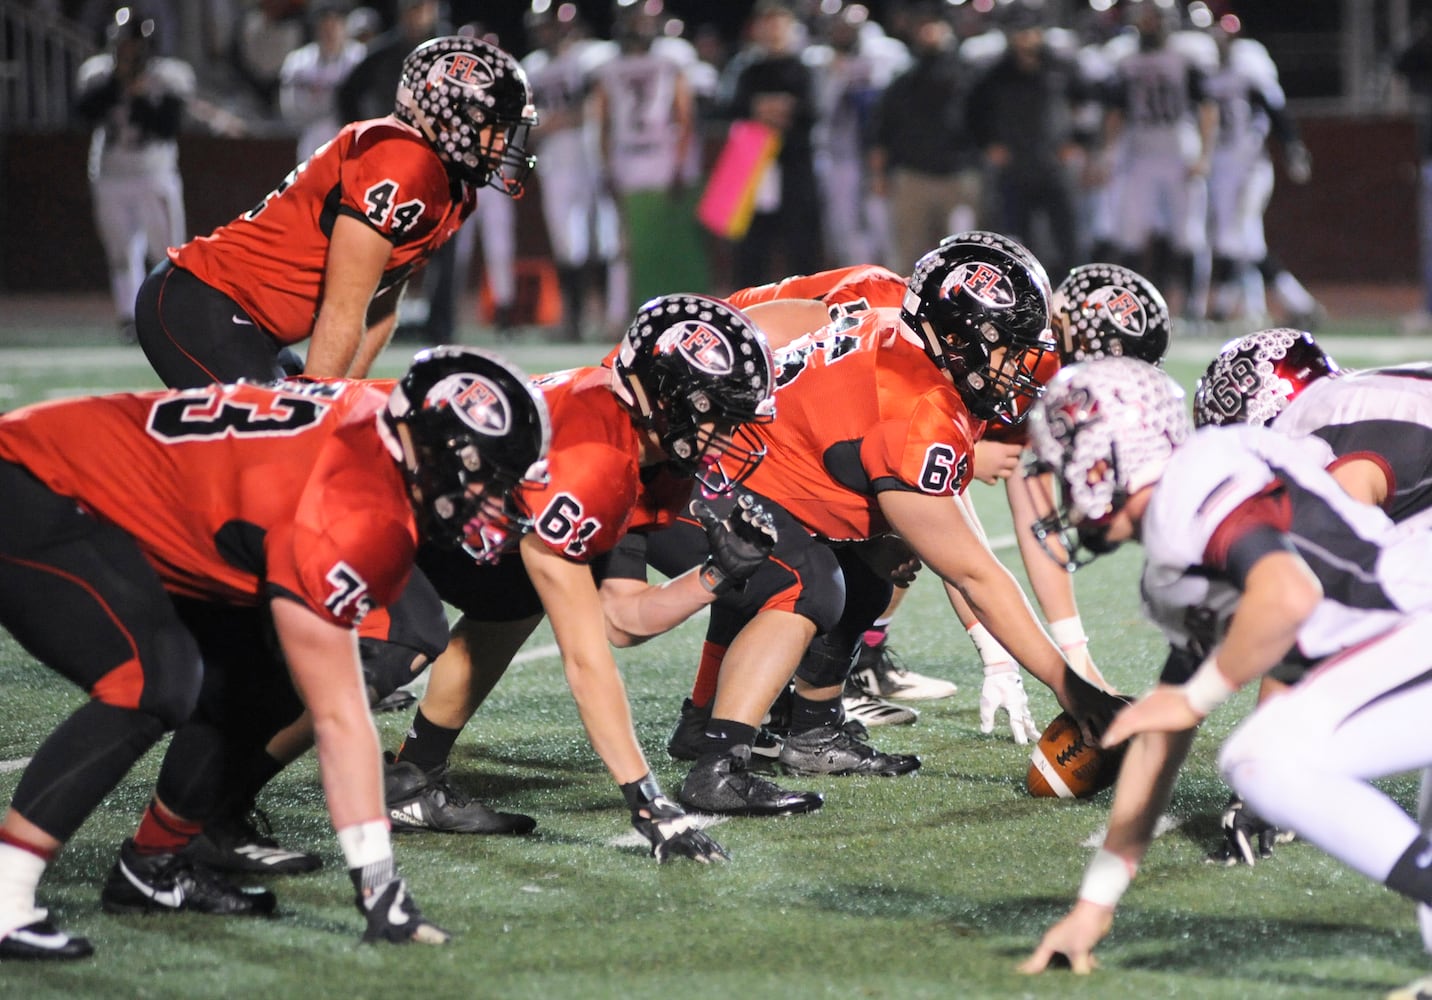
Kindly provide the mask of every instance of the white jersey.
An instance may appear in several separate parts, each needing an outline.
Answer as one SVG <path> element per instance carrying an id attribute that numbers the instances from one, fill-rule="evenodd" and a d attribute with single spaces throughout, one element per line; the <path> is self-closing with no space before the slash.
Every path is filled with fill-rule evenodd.
<path id="1" fill-rule="evenodd" d="M 1296 396 L 1272 424 L 1278 432 L 1297 437 L 1313 435 L 1327 443 L 1338 461 L 1367 457 L 1382 466 L 1389 482 L 1389 494 L 1383 510 L 1398 523 L 1432 508 L 1432 364 L 1422 363 L 1359 371 L 1316 380 Z"/>
<path id="2" fill-rule="evenodd" d="M 578 40 L 554 52 L 547 50 L 536 50 L 521 61 L 528 78 L 539 119 L 547 123 L 566 120 L 575 128 L 580 125 L 584 102 L 588 94 L 594 71 L 616 52 L 611 42 Z M 552 134 L 551 126 L 539 126 L 533 133 L 534 141 L 540 144 L 544 137 Z"/>
<path id="3" fill-rule="evenodd" d="M 1197 152 L 1198 135 L 1195 114 L 1196 105 L 1204 98 L 1204 70 L 1192 57 L 1172 44 L 1150 51 L 1136 49 L 1118 58 L 1112 77 L 1114 101 L 1124 112 L 1123 147 L 1129 156 L 1138 158 L 1153 157 L 1190 161 Z"/>
<path id="4" fill-rule="evenodd" d="M 337 91 L 351 71 L 365 56 L 367 48 L 357 41 L 349 40 L 331 57 L 326 57 L 316 42 L 299 47 L 286 56 L 280 70 L 279 108 L 284 121 L 298 131 L 297 146 L 297 162 L 303 162 L 318 148 L 335 136 L 343 124 L 337 105 Z"/>
<path id="5" fill-rule="evenodd" d="M 1219 568 L 1206 565 L 1206 554 L 1216 533 L 1244 502 L 1278 488 L 1284 489 L 1291 515 L 1287 538 L 1323 585 L 1324 597 L 1298 632 L 1295 652 L 1311 663 L 1378 635 L 1399 623 L 1408 611 L 1432 608 L 1432 531 L 1399 531 L 1381 511 L 1352 500 L 1324 469 L 1332 455 L 1326 444 L 1314 437 L 1292 438 L 1265 427 L 1205 427 L 1178 449 L 1150 499 L 1140 530 L 1146 559 L 1140 587 L 1146 613 L 1174 647 L 1200 659 L 1208 655 L 1222 637 L 1241 595 L 1236 584 Z"/>
<path id="6" fill-rule="evenodd" d="M 597 72 L 596 79 L 606 97 L 609 159 L 613 185 L 620 192 L 664 188 L 670 185 L 680 165 L 677 160 L 679 132 L 676 116 L 677 87 L 683 75 L 682 67 L 671 58 L 653 51 L 622 55 L 605 63 Z"/>
<path id="7" fill-rule="evenodd" d="M 157 135 L 133 114 L 134 100 L 120 100 L 93 131 L 89 153 L 89 176 L 93 180 L 99 177 L 137 177 L 162 173 L 177 173 L 178 150 L 176 136 Z M 171 98 L 186 104 L 195 92 L 196 80 L 192 67 L 180 60 L 155 57 L 148 60 L 137 84 L 144 94 L 143 101 L 152 106 Z M 77 91 L 81 96 L 109 85 L 115 70 L 113 55 L 102 53 L 84 61 L 77 72 Z"/>
<path id="8" fill-rule="evenodd" d="M 1261 154 L 1269 133 L 1270 123 L 1267 109 L 1281 111 L 1287 101 L 1278 80 L 1276 68 L 1262 45 L 1250 40 L 1236 40 L 1230 48 L 1227 60 L 1209 73 L 1205 80 L 1205 93 L 1219 108 L 1219 122 L 1216 140 L 1217 149 L 1235 154 L 1249 161 Z"/>

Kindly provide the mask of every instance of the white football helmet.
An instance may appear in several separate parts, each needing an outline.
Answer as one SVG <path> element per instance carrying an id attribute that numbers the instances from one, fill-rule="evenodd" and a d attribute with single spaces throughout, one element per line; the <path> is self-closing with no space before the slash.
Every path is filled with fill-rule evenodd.
<path id="1" fill-rule="evenodd" d="M 1116 547 L 1106 539 L 1110 520 L 1136 491 L 1159 480 L 1174 451 L 1193 431 L 1183 389 L 1165 372 L 1145 362 L 1125 357 L 1108 357 L 1070 366 L 1054 377 L 1029 415 L 1029 437 L 1039 468 L 1054 472 L 1060 483 L 1060 499 L 1053 514 L 1035 523 L 1033 530 L 1047 552 L 1071 570 Z M 1058 536 L 1069 556 L 1059 558 L 1047 545 L 1050 536 Z"/>

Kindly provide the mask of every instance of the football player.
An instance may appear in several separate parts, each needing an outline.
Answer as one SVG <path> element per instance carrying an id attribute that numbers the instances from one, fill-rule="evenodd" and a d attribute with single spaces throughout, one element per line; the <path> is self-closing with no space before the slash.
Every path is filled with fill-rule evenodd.
<path id="1" fill-rule="evenodd" d="M 180 910 L 224 914 L 271 914 L 276 901 L 267 891 L 242 892 L 189 860 L 181 851 L 213 809 L 230 766 L 308 708 L 312 718 L 324 791 L 370 940 L 444 942 L 449 935 L 424 918 L 395 865 L 383 806 L 379 746 L 360 678 L 354 628 L 369 610 L 398 597 L 421 540 L 465 554 L 516 540 L 510 493 L 522 478 L 539 473 L 548 442 L 545 407 L 521 374 L 491 356 L 459 347 L 421 353 L 392 392 L 354 383 L 219 386 L 71 400 L 26 407 L 0 418 L 0 473 L 8 509 L 0 535 L 0 622 L 32 655 L 91 695 L 34 753 L 0 827 L 0 959 L 76 959 L 93 951 L 85 939 L 60 931 L 35 904 L 36 886 L 50 860 L 135 763 L 166 732 L 177 729 L 135 837 L 123 844 L 100 898 L 109 912 Z"/>
<path id="2" fill-rule="evenodd" d="M 210 234 L 173 249 L 140 287 L 136 317 L 139 341 L 165 385 L 183 387 L 248 379 L 264 381 L 299 372 L 316 377 L 364 377 L 390 338 L 396 322 L 396 306 L 409 275 L 452 237 L 475 208 L 478 190 L 488 186 L 515 198 L 536 160 L 525 152 L 527 131 L 537 122 L 525 74 L 509 54 L 477 38 L 450 36 L 425 41 L 406 57 L 392 115 L 352 123 L 298 167 L 255 207 Z M 310 340 L 302 363 L 290 346 Z"/>
<path id="3" fill-rule="evenodd" d="M 677 294 L 652 299 L 636 313 L 610 367 L 581 368 L 537 378 L 552 415 L 553 437 L 547 482 L 522 487 L 517 499 L 532 516 L 533 528 L 514 554 L 488 567 L 427 547 L 417 561 L 444 600 L 462 611 L 445 652 L 433 664 L 426 693 L 386 774 L 387 809 L 395 830 L 489 832 L 489 818 L 453 789 L 447 778 L 447 760 L 463 727 L 544 615 L 549 616 L 569 683 L 594 748 L 622 789 L 636 826 L 646 835 L 657 860 L 681 854 L 706 863 L 726 854 L 695 827 L 683 810 L 660 793 L 635 736 L 591 565 L 627 534 L 668 526 L 688 505 L 694 480 L 717 492 L 742 479 L 763 454 L 749 427 L 772 419 L 775 375 L 765 336 L 740 310 L 705 296 Z M 727 580 L 718 560 L 679 583 L 716 590 Z M 718 457 L 729 475 L 717 479 Z"/>
<path id="4" fill-rule="evenodd" d="M 1172 648 L 1157 688 L 1117 716 L 1102 739 L 1110 747 L 1131 739 L 1120 773 L 1104 843 L 1090 863 L 1072 911 L 1048 931 L 1021 969 L 1037 974 L 1059 953 L 1078 974 L 1094 968 L 1093 949 L 1111 927 L 1115 907 L 1136 872 L 1199 722 L 1240 687 L 1294 655 L 1307 671 L 1288 692 L 1261 705 L 1222 748 L 1220 770 L 1246 802 L 1272 824 L 1291 828 L 1339 860 L 1419 903 L 1419 916 L 1432 915 L 1432 878 L 1419 862 L 1432 848 L 1415 821 L 1370 782 L 1375 778 L 1432 763 L 1432 745 L 1419 722 L 1432 707 L 1432 688 L 1425 684 L 1432 638 L 1432 593 L 1425 573 L 1432 535 L 1398 530 L 1383 512 L 1352 499 L 1327 472 L 1327 444 L 1251 426 L 1193 430 L 1182 389 L 1165 373 L 1134 359 L 1108 358 L 1070 367 L 1054 379 L 1030 419 L 1033 450 L 1061 480 L 1060 506 L 1042 530 L 1060 533 L 1073 563 L 1108 552 L 1130 538 L 1140 539 L 1146 560 L 1140 585 L 1147 616 L 1168 636 Z"/>
<path id="5" fill-rule="evenodd" d="M 918 757 L 881 753 L 845 727 L 841 695 L 860 636 L 888 603 L 893 581 L 908 580 L 913 555 L 966 595 L 993 632 L 1092 729 L 1111 709 L 1104 696 L 1074 674 L 1033 618 L 1021 591 L 972 526 L 957 497 L 970 480 L 973 445 L 985 419 L 1014 422 L 1040 386 L 1034 374 L 1054 346 L 1048 332 L 1048 286 L 1025 256 L 1010 253 L 998 240 L 973 237 L 926 254 L 909 282 L 901 310 L 871 309 L 842 316 L 809 335 L 811 313 L 829 318 L 823 303 L 783 302 L 790 326 L 768 307 L 752 314 L 778 344 L 780 416 L 758 432 L 769 453 L 745 485 L 775 517 L 780 534 L 773 554 L 740 591 L 724 595 L 714 603 L 702 659 L 721 661 L 709 719 L 685 756 L 698 757 L 678 796 L 699 811 L 776 816 L 820 807 L 815 793 L 787 791 L 749 772 L 750 747 L 764 715 L 794 674 L 796 690 L 780 764 L 796 773 L 900 775 L 920 767 Z M 688 545 L 650 553 L 652 564 L 665 571 L 668 558 L 682 569 L 696 561 L 703 539 L 687 524 Z M 718 513 L 735 501 L 717 498 L 710 503 Z M 799 530 L 787 530 L 781 517 L 791 518 Z M 890 545 L 889 533 L 898 533 L 904 544 Z"/>

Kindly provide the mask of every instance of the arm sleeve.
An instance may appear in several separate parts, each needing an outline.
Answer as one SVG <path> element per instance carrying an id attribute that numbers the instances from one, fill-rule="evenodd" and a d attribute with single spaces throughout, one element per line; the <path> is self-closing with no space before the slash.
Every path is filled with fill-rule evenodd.
<path id="1" fill-rule="evenodd" d="M 1204 565 L 1223 573 L 1241 589 L 1252 567 L 1264 556 L 1277 551 L 1296 552 L 1286 534 L 1291 522 L 1291 508 L 1285 492 L 1279 488 L 1250 498 L 1233 510 L 1213 532 L 1204 554 Z"/>

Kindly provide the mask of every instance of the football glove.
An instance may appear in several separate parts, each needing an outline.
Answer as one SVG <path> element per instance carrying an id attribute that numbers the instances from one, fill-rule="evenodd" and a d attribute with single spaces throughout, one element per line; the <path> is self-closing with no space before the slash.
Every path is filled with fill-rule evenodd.
<path id="1" fill-rule="evenodd" d="M 1025 745 L 1031 739 L 1039 739 L 1040 731 L 1031 716 L 1027 696 L 1018 669 L 986 673 L 979 702 L 980 726 L 981 733 L 990 734 L 993 730 L 997 711 L 1001 708 L 1005 709 L 1012 735 L 1016 744 Z"/>
<path id="2" fill-rule="evenodd" d="M 683 856 L 705 864 L 717 859 L 729 860 L 729 854 L 723 847 L 697 827 L 694 820 L 678 805 L 665 797 L 653 777 L 649 774 L 639 781 L 622 785 L 622 791 L 631 809 L 632 825 L 650 842 L 651 856 L 661 863 L 674 856 Z"/>
<path id="3" fill-rule="evenodd" d="M 1208 862 L 1232 867 L 1241 862 L 1253 867 L 1257 860 L 1271 858 L 1273 845 L 1291 842 L 1296 837 L 1292 832 L 1279 830 L 1257 815 L 1235 794 L 1230 799 L 1220 821 L 1225 842 L 1205 858 Z"/>
<path id="4" fill-rule="evenodd" d="M 690 505 L 690 513 L 696 517 L 706 532 L 709 553 L 700 573 L 701 584 L 710 592 L 718 595 L 739 587 L 760 568 L 777 543 L 777 531 L 772 518 L 750 494 L 741 494 L 729 514 L 722 519 L 703 501 L 694 499 Z"/>
<path id="5" fill-rule="evenodd" d="M 349 870 L 357 892 L 355 902 L 367 923 L 362 943 L 386 942 L 399 944 L 410 942 L 437 945 L 449 942 L 451 934 L 425 919 L 407 888 L 405 880 L 398 874 L 391 858 L 382 863 Z"/>

